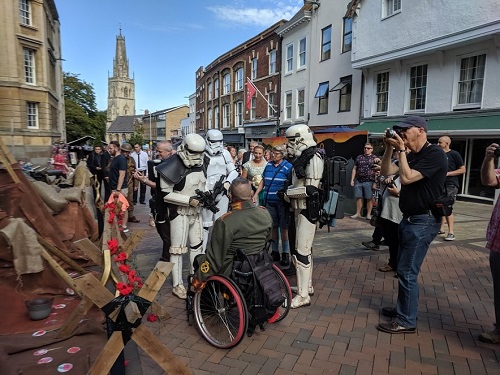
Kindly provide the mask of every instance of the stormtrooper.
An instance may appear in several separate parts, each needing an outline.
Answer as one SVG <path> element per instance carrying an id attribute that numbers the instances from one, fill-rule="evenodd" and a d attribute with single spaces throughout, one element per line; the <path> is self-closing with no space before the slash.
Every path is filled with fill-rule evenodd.
<path id="1" fill-rule="evenodd" d="M 175 264 L 172 271 L 173 287 L 173 294 L 182 299 L 186 299 L 186 290 L 183 284 L 182 275 L 182 255 L 189 251 L 187 246 L 189 242 L 190 261 L 191 267 L 196 256 L 202 253 L 202 238 L 201 205 L 196 193 L 197 188 L 203 192 L 206 182 L 206 173 L 203 165 L 205 146 L 205 140 L 198 134 L 188 134 L 183 140 L 176 153 L 156 167 L 157 172 L 160 177 L 160 188 L 164 196 L 164 200 L 167 204 L 170 222 L 171 244 L 169 251 L 171 256 L 170 261 Z"/>
<path id="2" fill-rule="evenodd" d="M 223 135 L 218 129 L 209 129 L 206 135 L 205 158 L 205 165 L 207 172 L 207 178 L 205 191 L 213 190 L 216 183 L 222 179 L 222 183 L 224 186 L 224 191 L 228 190 L 230 183 L 239 176 L 230 154 L 223 146 Z M 219 211 L 215 214 L 210 210 L 206 208 L 202 209 L 203 227 L 203 250 L 205 251 L 207 246 L 209 231 L 216 219 L 220 217 L 228 211 L 229 201 L 227 194 L 219 193 L 215 199 Z"/>
<path id="3" fill-rule="evenodd" d="M 296 238 L 295 249 L 292 253 L 292 261 L 297 271 L 297 295 L 292 299 L 291 308 L 296 308 L 310 305 L 310 296 L 313 292 L 312 279 L 312 245 L 316 228 L 316 223 L 319 218 L 320 206 L 319 184 L 323 174 L 324 163 L 322 155 L 317 150 L 315 141 L 309 126 L 300 124 L 288 128 L 285 134 L 287 141 L 287 151 L 290 157 L 294 157 L 291 184 L 285 192 L 285 199 L 289 200 L 294 213 L 296 230 Z"/>

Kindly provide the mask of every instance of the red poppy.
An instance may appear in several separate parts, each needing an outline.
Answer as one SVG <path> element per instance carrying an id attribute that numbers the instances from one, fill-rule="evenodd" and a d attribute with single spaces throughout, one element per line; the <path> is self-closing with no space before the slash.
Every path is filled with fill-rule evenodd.
<path id="1" fill-rule="evenodd" d="M 120 267 L 118 267 L 121 272 L 128 274 L 130 271 L 131 270 L 130 267 L 124 264 L 120 265 L 118 266 Z"/>
<path id="2" fill-rule="evenodd" d="M 149 315 L 148 313 L 147 320 L 150 322 L 154 322 L 158 321 L 158 315 L 154 314 L 155 313 L 150 313 Z"/>
<path id="3" fill-rule="evenodd" d="M 125 252 L 120 252 L 120 253 L 112 259 L 116 262 L 122 262 L 126 260 L 127 260 L 128 256 Z"/>

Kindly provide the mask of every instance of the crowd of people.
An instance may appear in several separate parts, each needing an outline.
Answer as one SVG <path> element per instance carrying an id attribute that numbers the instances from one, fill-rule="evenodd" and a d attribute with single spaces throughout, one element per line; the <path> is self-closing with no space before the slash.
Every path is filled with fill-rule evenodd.
<path id="1" fill-rule="evenodd" d="M 87 160 L 87 165 L 99 186 L 103 186 L 105 201 L 115 196 L 123 196 L 128 202 L 127 216 L 121 230 L 128 232 L 127 223 L 140 221 L 133 214 L 134 204 L 146 204 L 146 188 L 151 187 L 150 225 L 155 226 L 163 243 L 160 260 L 173 262 L 173 294 L 182 299 L 187 298 L 182 273 L 182 254 L 190 252 L 190 272 L 195 274 L 199 286 L 213 273 L 227 273 L 236 250 L 243 248 L 264 252 L 265 243 L 269 241 L 271 258 L 291 274 L 297 274 L 297 284 L 291 308 L 309 305 L 314 291 L 312 280 L 312 247 L 317 219 L 313 199 L 319 188 L 323 170 L 323 155 L 318 150 L 311 131 L 306 125 L 295 125 L 286 131 L 287 143 L 268 150 L 256 142 L 251 142 L 248 150 L 224 145 L 222 132 L 210 129 L 205 138 L 195 134 L 186 136 L 176 151 L 170 142 L 158 142 L 153 159 L 137 144 L 111 142 L 106 149 L 97 144 Z M 389 260 L 378 269 L 383 272 L 393 271 L 398 279 L 398 296 L 396 306 L 384 307 L 381 312 L 393 321 L 379 324 L 378 330 L 394 334 L 415 332 L 418 312 L 418 276 L 430 244 L 438 234 L 446 234 L 443 240 L 455 240 L 453 213 L 439 211 L 436 204 L 443 196 L 457 197 L 460 176 L 465 172 L 464 162 L 459 153 L 451 149 L 451 139 L 447 136 L 440 137 L 436 146 L 428 141 L 426 120 L 417 116 L 410 116 L 403 120 L 383 137 L 384 152 L 382 156 L 373 155 L 373 144 L 365 143 L 363 154 L 356 158 L 351 178 L 356 200 L 356 212 L 351 218 L 361 218 L 366 207 L 366 219 L 371 219 L 372 212 L 378 211 L 372 240 L 362 244 L 375 251 L 385 244 L 389 247 Z M 500 206 L 496 204 L 488 231 L 488 244 L 494 287 L 496 322 L 500 324 L 499 230 Z M 484 185 L 500 188 L 500 172 L 493 164 L 499 145 L 493 144 L 487 148 L 481 176 Z M 496 328 L 491 332 L 482 334 L 479 339 L 492 343 L 500 343 L 500 331 Z M 265 216 L 260 210 L 247 212 L 247 208 L 265 207 Z M 247 216 L 240 216 L 239 211 L 259 219 L 250 223 Z M 215 193 L 211 201 L 198 191 Z M 60 158 L 54 158 L 54 165 L 61 169 Z"/>

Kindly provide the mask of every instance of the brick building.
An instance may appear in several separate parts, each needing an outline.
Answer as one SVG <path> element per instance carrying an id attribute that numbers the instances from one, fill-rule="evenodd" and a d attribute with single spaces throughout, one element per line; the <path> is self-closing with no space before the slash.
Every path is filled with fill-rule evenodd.
<path id="1" fill-rule="evenodd" d="M 280 38 L 274 31 L 284 24 L 286 20 L 281 20 L 259 34 L 217 58 L 205 68 L 201 66 L 196 72 L 196 132 L 203 134 L 210 129 L 220 129 L 224 136 L 224 141 L 228 144 L 236 146 L 245 146 L 252 140 L 261 141 L 265 138 L 274 137 L 279 126 L 281 49 Z M 246 79 L 250 78 L 259 91 L 253 97 L 251 101 L 251 108 L 246 108 Z"/>

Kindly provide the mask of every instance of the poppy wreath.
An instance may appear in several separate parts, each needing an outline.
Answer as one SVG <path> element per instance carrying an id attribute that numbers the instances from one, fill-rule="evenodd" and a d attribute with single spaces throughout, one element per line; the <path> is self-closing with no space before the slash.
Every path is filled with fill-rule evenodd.
<path id="1" fill-rule="evenodd" d="M 115 219 L 117 219 L 118 227 L 121 232 L 123 229 L 123 219 L 124 215 L 122 210 L 121 209 L 121 203 L 117 201 L 117 199 L 116 198 L 113 202 L 109 202 L 104 205 L 104 208 L 109 211 L 109 214 L 108 223 L 112 224 Z"/>

